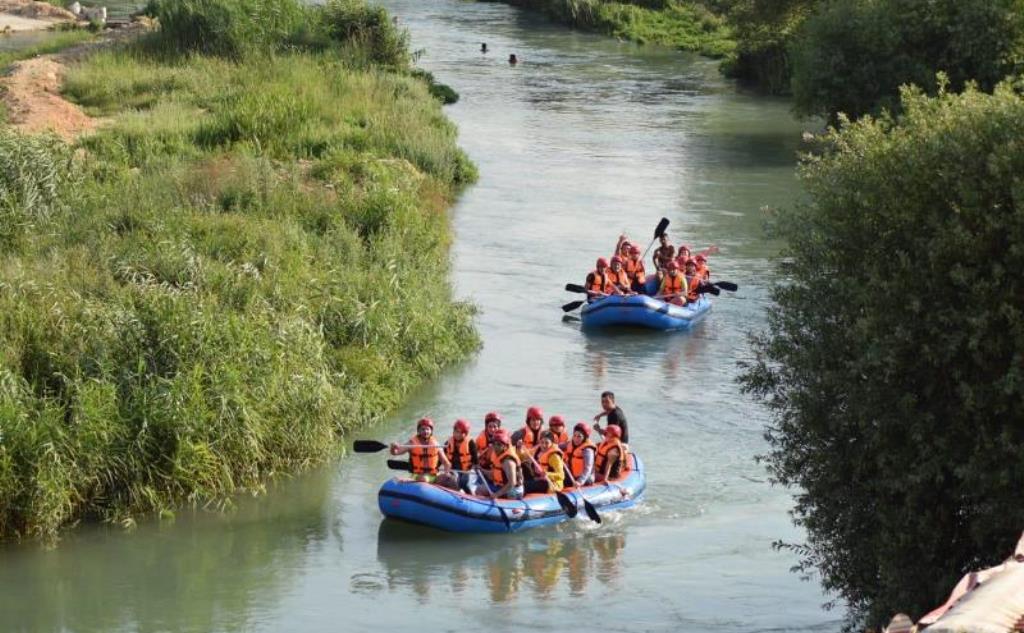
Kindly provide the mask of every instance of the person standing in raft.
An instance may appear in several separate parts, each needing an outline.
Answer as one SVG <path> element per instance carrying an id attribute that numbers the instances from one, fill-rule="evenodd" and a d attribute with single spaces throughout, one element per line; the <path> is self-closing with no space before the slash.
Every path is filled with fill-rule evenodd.
<path id="1" fill-rule="evenodd" d="M 614 393 L 610 391 L 606 391 L 601 394 L 601 400 L 602 412 L 598 414 L 594 417 L 595 424 L 594 429 L 599 435 L 604 435 L 604 431 L 600 427 L 599 422 L 601 418 L 607 416 L 607 421 L 609 425 L 615 425 L 619 427 L 620 431 L 620 438 L 624 443 L 628 443 L 628 427 L 626 417 L 623 411 L 616 403 Z"/>
<path id="2" fill-rule="evenodd" d="M 438 476 L 436 483 L 452 489 L 463 490 L 470 494 L 471 472 L 478 464 L 478 450 L 477 443 L 470 436 L 470 423 L 463 419 L 458 419 L 454 424 L 452 436 L 444 443 L 444 456 L 448 459 L 453 472 L 443 473 Z"/>
<path id="3" fill-rule="evenodd" d="M 409 452 L 411 470 L 414 480 L 431 483 L 436 479 L 440 464 L 446 469 L 450 469 L 451 465 L 440 446 L 433 437 L 434 422 L 429 418 L 422 418 L 417 423 L 417 433 L 406 442 L 407 446 L 401 446 L 395 443 L 390 444 L 390 454 L 398 456 Z"/>
<path id="4" fill-rule="evenodd" d="M 608 278 L 614 290 L 614 294 L 625 295 L 630 295 L 634 294 L 631 289 L 631 282 L 623 266 L 623 262 L 622 258 L 616 255 L 611 258 L 610 272 L 608 274 Z"/>
<path id="5" fill-rule="evenodd" d="M 562 490 L 564 483 L 564 463 L 561 450 L 554 441 L 554 435 L 549 431 L 544 431 L 540 437 L 540 444 L 531 456 L 534 466 L 540 469 L 537 476 L 525 482 L 524 489 L 525 493 L 553 493 Z"/>
<path id="6" fill-rule="evenodd" d="M 540 435 L 543 431 L 544 417 L 543 411 L 538 406 L 532 406 L 527 409 L 525 426 L 513 434 L 511 439 L 514 446 L 521 451 L 531 451 L 540 443 Z"/>
<path id="7" fill-rule="evenodd" d="M 598 295 L 607 295 L 615 293 L 615 289 L 610 279 L 608 264 L 607 260 L 602 257 L 597 260 L 595 270 L 589 273 L 586 278 L 584 286 L 588 293 L 588 299 L 594 299 Z"/>
<path id="8" fill-rule="evenodd" d="M 477 495 L 499 498 L 521 499 L 524 493 L 522 471 L 519 458 L 511 448 L 511 440 L 507 430 L 501 429 L 493 437 L 490 449 L 493 454 L 490 478 L 496 489 L 489 489 L 485 481 L 477 490 Z"/>
<path id="9" fill-rule="evenodd" d="M 609 424 L 604 431 L 604 440 L 597 449 L 595 459 L 595 482 L 601 482 L 616 479 L 628 469 L 628 455 L 627 448 L 621 439 L 622 432 L 619 426 L 614 424 Z"/>
<path id="10" fill-rule="evenodd" d="M 625 260 L 624 268 L 628 277 L 629 277 L 631 290 L 637 293 L 641 293 L 645 292 L 646 273 L 640 250 L 636 245 L 630 245 L 629 258 Z"/>
<path id="11" fill-rule="evenodd" d="M 686 300 L 684 295 L 688 292 L 687 279 L 679 272 L 679 264 L 675 261 L 670 261 L 667 265 L 665 273 L 659 273 L 660 281 L 659 289 L 657 294 L 661 297 L 663 301 L 679 306 L 683 306 Z"/>
<path id="12" fill-rule="evenodd" d="M 514 54 L 510 54 L 508 61 L 510 65 L 514 66 L 518 63 L 518 59 L 516 55 Z"/>
<path id="13" fill-rule="evenodd" d="M 568 434 L 565 430 L 565 422 L 563 416 L 559 415 L 553 415 L 548 421 L 549 430 L 552 434 L 554 438 L 554 443 L 564 450 L 570 439 Z"/>
<path id="14" fill-rule="evenodd" d="M 664 270 L 667 266 L 675 257 L 675 249 L 669 241 L 667 233 L 664 233 L 659 237 L 660 245 L 654 252 L 652 258 L 654 264 L 655 270 L 660 271 Z"/>
<path id="15" fill-rule="evenodd" d="M 596 447 L 590 440 L 591 430 L 590 426 L 583 421 L 575 425 L 572 440 L 565 450 L 564 461 L 577 487 L 593 484 Z"/>

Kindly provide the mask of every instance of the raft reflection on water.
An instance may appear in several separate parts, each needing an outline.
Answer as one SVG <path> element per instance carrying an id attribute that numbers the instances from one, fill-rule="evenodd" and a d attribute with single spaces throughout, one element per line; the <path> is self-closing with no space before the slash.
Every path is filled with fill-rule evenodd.
<path id="1" fill-rule="evenodd" d="M 467 593 L 474 583 L 484 583 L 493 603 L 514 602 L 522 591 L 530 590 L 534 599 L 546 600 L 566 595 L 582 595 L 590 582 L 596 581 L 614 588 L 621 575 L 621 555 L 625 545 L 625 532 L 604 530 L 599 533 L 589 533 L 572 527 L 556 529 L 557 534 L 547 537 L 514 533 L 500 540 L 491 535 L 453 535 L 385 519 L 381 524 L 378 534 L 378 559 L 385 568 L 388 589 L 394 591 L 408 587 L 422 599 L 428 599 L 432 591 L 458 594 Z"/>

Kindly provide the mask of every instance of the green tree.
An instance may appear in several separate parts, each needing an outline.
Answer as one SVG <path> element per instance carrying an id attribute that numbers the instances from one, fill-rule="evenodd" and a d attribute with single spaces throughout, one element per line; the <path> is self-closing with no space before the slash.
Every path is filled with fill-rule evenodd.
<path id="1" fill-rule="evenodd" d="M 801 556 L 804 571 L 817 570 L 826 589 L 837 593 L 849 606 L 853 624 L 877 623 L 899 609 L 917 616 L 940 603 L 962 572 L 1005 558 L 1024 526 L 1020 486 L 1024 478 L 1024 277 L 1024 103 L 1020 85 L 1000 84 L 991 95 L 971 88 L 959 95 L 947 93 L 940 77 L 938 97 L 930 98 L 917 89 L 903 89 L 900 118 L 866 118 L 828 133 L 828 152 L 804 159 L 800 172 L 808 194 L 807 202 L 777 214 L 775 227 L 788 243 L 782 271 L 786 280 L 774 288 L 767 332 L 754 338 L 755 356 L 741 380 L 745 390 L 765 403 L 773 415 L 765 434 L 771 450 L 764 458 L 775 482 L 796 490 L 794 520 L 806 529 L 806 543 L 792 546 Z"/>
<path id="2" fill-rule="evenodd" d="M 789 49 L 801 25 L 823 4 L 824 0 L 725 0 L 722 9 L 727 9 L 728 20 L 733 29 L 737 44 L 735 50 L 723 64 L 723 72 L 728 76 L 747 81 L 772 94 L 787 94 L 790 89 L 791 64 Z"/>
<path id="3" fill-rule="evenodd" d="M 791 45 L 792 89 L 798 113 L 834 117 L 841 111 L 853 118 L 898 107 L 900 85 L 914 84 L 934 95 L 936 72 L 943 72 L 948 76 L 952 90 L 960 91 L 971 80 L 988 92 L 1002 79 L 1024 67 L 1024 0 L 987 0 L 983 2 L 965 2 L 961 0 L 864 0 L 830 3 L 803 23 Z"/>

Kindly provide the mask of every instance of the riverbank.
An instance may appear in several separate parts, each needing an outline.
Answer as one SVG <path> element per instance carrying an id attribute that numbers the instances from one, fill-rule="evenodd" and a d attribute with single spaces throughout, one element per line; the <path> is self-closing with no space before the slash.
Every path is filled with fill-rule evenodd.
<path id="1" fill-rule="evenodd" d="M 522 8 L 541 12 L 559 22 L 575 28 L 592 31 L 643 44 L 655 44 L 698 53 L 713 58 L 723 58 L 735 49 L 735 43 L 724 19 L 700 3 L 677 0 L 641 4 L 628 1 L 596 0 L 487 0 L 501 2 Z M 648 8 L 652 5 L 661 5 L 656 8 Z"/>
<path id="2" fill-rule="evenodd" d="M 267 477 L 303 469 L 334 456 L 346 431 L 382 417 L 414 387 L 478 347 L 470 306 L 453 302 L 447 277 L 450 230 L 445 210 L 460 189 L 475 178 L 475 169 L 455 144 L 456 132 L 424 81 L 410 75 L 408 45 L 384 11 L 346 0 L 310 10 L 290 0 L 221 0 L 223 7 L 265 10 L 278 21 L 254 20 L 249 32 L 197 32 L 212 22 L 163 2 L 163 33 L 71 63 L 64 72 L 63 96 L 104 125 L 73 143 L 0 129 L 0 158 L 17 167 L 4 174 L 9 195 L 0 214 L 0 452 L 0 536 L 45 538 L 82 519 L 99 519 L 131 525 L 139 513 L 171 514 L 179 503 L 226 504 L 233 492 L 262 489 Z M 192 43 L 236 43 L 233 50 L 201 50 Z"/>

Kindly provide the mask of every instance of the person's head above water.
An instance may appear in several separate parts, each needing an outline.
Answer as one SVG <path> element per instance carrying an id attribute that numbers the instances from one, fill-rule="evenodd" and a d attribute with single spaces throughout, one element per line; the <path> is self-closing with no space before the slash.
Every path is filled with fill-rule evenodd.
<path id="1" fill-rule="evenodd" d="M 513 65 L 517 64 L 518 62 L 517 56 L 514 54 L 510 54 L 508 60 L 509 63 Z"/>
<path id="2" fill-rule="evenodd" d="M 481 47 L 480 50 L 485 53 L 488 51 L 488 47 L 486 42 L 482 42 L 484 43 L 481 43 Z"/>

